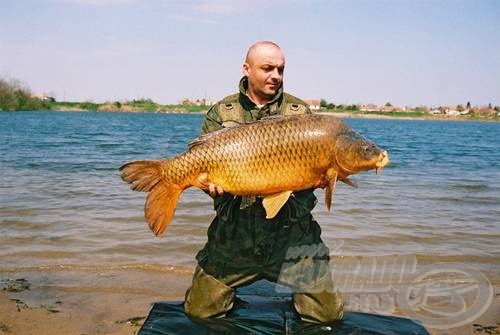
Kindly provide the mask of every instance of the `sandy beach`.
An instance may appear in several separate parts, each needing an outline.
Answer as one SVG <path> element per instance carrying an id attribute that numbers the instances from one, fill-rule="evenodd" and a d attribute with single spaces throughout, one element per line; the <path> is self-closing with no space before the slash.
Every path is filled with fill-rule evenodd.
<path id="1" fill-rule="evenodd" d="M 50 269 L 46 271 L 2 274 L 0 300 L 0 335 L 31 335 L 57 334 L 74 335 L 88 334 L 130 335 L 136 334 L 149 312 L 154 302 L 165 301 L 180 301 L 189 285 L 192 273 L 179 271 L 165 272 L 132 269 L 128 270 L 94 270 L 74 271 Z M 483 315 L 472 323 L 454 329 L 427 329 L 432 334 L 440 335 L 451 334 L 500 334 L 498 319 L 500 308 L 500 286 L 494 285 L 494 296 L 491 305 Z M 397 316 L 406 317 L 398 306 L 393 314 Z M 344 295 L 345 305 L 349 301 L 350 295 Z"/>
<path id="2" fill-rule="evenodd" d="M 48 270 L 49 271 L 1 274 L 0 295 L 0 334 L 21 335 L 66 334 L 64 335 L 99 334 L 122 335 L 136 334 L 140 326 L 145 319 L 153 303 L 157 301 L 175 301 L 182 300 L 190 281 L 190 274 L 169 273 L 138 270 L 117 271 L 113 270 L 86 271 Z"/>

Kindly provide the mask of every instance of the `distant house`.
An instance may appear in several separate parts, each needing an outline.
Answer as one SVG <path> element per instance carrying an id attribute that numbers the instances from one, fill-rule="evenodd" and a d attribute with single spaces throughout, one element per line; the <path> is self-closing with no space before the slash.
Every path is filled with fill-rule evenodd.
<path id="1" fill-rule="evenodd" d="M 186 106 L 210 106 L 214 104 L 215 102 L 210 100 L 204 99 L 206 98 L 201 99 L 191 100 L 187 98 L 184 99 L 179 103 Z"/>
<path id="2" fill-rule="evenodd" d="M 32 98 L 36 98 L 42 101 L 44 101 L 55 102 L 55 98 L 48 95 L 49 94 L 43 93 L 36 93 L 31 96 Z"/>
<path id="3" fill-rule="evenodd" d="M 380 110 L 385 112 L 400 111 L 401 109 L 401 108 L 397 106 L 392 106 L 392 105 L 390 106 L 385 106 L 381 107 L 381 109 Z"/>
<path id="4" fill-rule="evenodd" d="M 439 109 L 443 114 L 450 116 L 455 116 L 460 115 L 460 111 L 458 111 L 456 106 L 452 106 L 442 105 L 444 106 L 440 106 Z"/>
<path id="5" fill-rule="evenodd" d="M 360 106 L 360 111 L 365 112 L 373 112 L 380 111 L 380 107 L 374 104 L 364 104 Z"/>
<path id="6" fill-rule="evenodd" d="M 320 99 L 305 99 L 304 102 L 306 102 L 311 110 L 319 110 L 320 108 Z"/>
<path id="7" fill-rule="evenodd" d="M 382 106 L 378 106 L 374 104 L 364 104 L 360 106 L 360 111 L 365 112 L 385 112 L 400 111 L 402 110 L 400 107 L 396 106 L 388 105 Z M 402 109 L 405 111 L 406 111 L 406 109 Z"/>

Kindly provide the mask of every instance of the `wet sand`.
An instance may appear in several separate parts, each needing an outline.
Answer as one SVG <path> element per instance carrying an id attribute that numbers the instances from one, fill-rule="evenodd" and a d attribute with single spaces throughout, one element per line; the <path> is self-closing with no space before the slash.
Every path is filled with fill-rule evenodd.
<path id="1" fill-rule="evenodd" d="M 64 335 L 98 334 L 121 335 L 136 334 L 149 312 L 153 303 L 157 301 L 178 301 L 183 299 L 184 293 L 190 283 L 191 275 L 175 274 L 131 270 L 127 271 L 114 271 L 77 272 L 55 271 L 1 274 L 0 294 L 0 334 L 21 335 L 66 334 Z"/>
<path id="2" fill-rule="evenodd" d="M 18 273 L 2 273 L 0 278 L 0 335 L 24 335 L 65 334 L 69 335 L 94 334 L 126 335 L 136 334 L 149 312 L 154 302 L 161 301 L 179 301 L 183 299 L 184 293 L 190 284 L 191 274 L 187 271 L 162 272 L 132 269 L 128 270 L 96 270 L 74 271 L 52 269 L 45 271 L 38 271 Z M 481 317 L 470 324 L 456 328 L 444 330 L 428 329 L 431 334 L 441 335 L 448 334 L 500 334 L 500 325 L 498 317 L 500 310 L 500 287 L 495 284 L 493 300 L 489 308 Z M 404 313 L 397 307 L 392 315 L 405 317 Z M 348 311 L 349 295 L 344 295 L 344 300 Z"/>

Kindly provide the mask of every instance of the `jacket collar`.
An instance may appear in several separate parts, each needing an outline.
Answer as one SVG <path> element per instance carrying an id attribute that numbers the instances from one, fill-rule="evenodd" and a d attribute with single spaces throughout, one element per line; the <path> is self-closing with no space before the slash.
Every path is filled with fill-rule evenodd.
<path id="1" fill-rule="evenodd" d="M 249 109 L 256 109 L 257 107 L 255 103 L 249 98 L 246 92 L 248 88 L 248 78 L 244 75 L 239 82 L 240 102 L 244 108 Z M 283 85 L 281 85 L 272 100 L 267 103 L 266 105 L 271 105 L 277 102 L 280 104 L 283 99 Z"/>

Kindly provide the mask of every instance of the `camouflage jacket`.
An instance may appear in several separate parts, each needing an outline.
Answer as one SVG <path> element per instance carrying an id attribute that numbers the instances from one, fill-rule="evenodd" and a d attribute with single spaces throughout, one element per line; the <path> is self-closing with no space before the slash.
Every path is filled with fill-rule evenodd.
<path id="1" fill-rule="evenodd" d="M 201 127 L 201 134 L 203 134 L 238 124 L 256 121 L 266 116 L 279 115 L 309 114 L 311 111 L 305 102 L 298 98 L 284 92 L 281 86 L 274 98 L 268 103 L 260 108 L 247 96 L 246 92 L 248 85 L 246 76 L 240 80 L 239 89 L 239 93 L 228 96 L 217 103 L 210 108 Z M 255 197 L 234 197 L 228 193 L 223 196 L 217 196 L 214 200 L 214 206 L 218 215 L 227 215 L 223 209 L 233 208 L 235 203 L 239 203 L 240 209 L 245 209 L 255 203 Z M 303 205 L 302 207 L 312 210 L 317 201 L 311 189 L 305 191 L 297 192 L 293 194 L 294 199 Z M 294 207 L 289 199 L 287 206 Z"/>
<path id="2" fill-rule="evenodd" d="M 214 131 L 240 123 L 253 122 L 267 116 L 276 115 L 310 114 L 311 112 L 305 102 L 289 94 L 283 92 L 282 86 L 273 99 L 268 103 L 260 108 L 246 95 L 247 83 L 246 76 L 240 80 L 239 93 L 228 96 L 211 107 L 206 116 L 201 128 L 201 134 L 203 134 Z"/>

